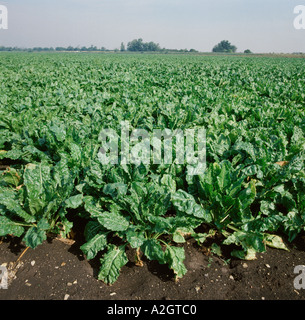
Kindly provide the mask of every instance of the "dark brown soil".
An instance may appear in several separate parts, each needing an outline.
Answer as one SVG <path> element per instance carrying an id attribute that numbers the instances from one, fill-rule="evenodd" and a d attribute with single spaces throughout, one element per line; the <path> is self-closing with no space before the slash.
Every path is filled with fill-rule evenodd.
<path id="1" fill-rule="evenodd" d="M 294 266 L 305 264 L 305 242 L 304 237 L 299 237 L 297 243 L 290 246 L 290 252 L 274 249 L 268 249 L 267 252 L 258 254 L 255 261 L 243 261 L 234 259 L 226 260 L 210 254 L 206 255 L 203 250 L 191 241 L 185 243 L 186 258 L 185 262 L 188 272 L 179 282 L 175 282 L 172 273 L 167 266 L 160 265 L 156 262 L 144 261 L 144 267 L 139 267 L 131 262 L 123 268 L 118 281 L 112 286 L 106 285 L 97 279 L 98 265 L 98 259 L 88 262 L 80 251 L 78 242 L 69 245 L 55 238 L 50 238 L 34 250 L 28 249 L 19 260 L 19 265 L 15 266 L 16 278 L 11 280 L 7 289 L 0 289 L 0 300 L 7 300 L 100 300 L 253 300 L 305 300 L 305 290 L 295 290 L 294 285 Z M 15 239 L 5 239 L 0 245 L 0 266 L 4 263 L 16 262 L 25 248 Z"/>

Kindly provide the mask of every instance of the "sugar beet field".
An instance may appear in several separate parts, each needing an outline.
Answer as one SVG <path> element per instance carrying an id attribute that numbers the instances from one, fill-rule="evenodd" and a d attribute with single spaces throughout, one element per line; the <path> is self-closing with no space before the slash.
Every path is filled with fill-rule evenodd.
<path id="1" fill-rule="evenodd" d="M 0 61 L 0 264 L 9 269 L 8 290 L 0 290 L 0 298 L 20 298 L 93 298 L 85 288 L 90 282 L 82 283 L 80 279 L 65 288 L 70 272 L 58 275 L 57 283 L 63 282 L 63 288 L 53 288 L 45 271 L 53 263 L 45 258 L 58 254 L 70 254 L 70 259 L 92 270 L 90 287 L 95 298 L 150 299 L 172 298 L 191 299 L 277 298 L 304 298 L 305 283 L 295 281 L 294 267 L 305 264 L 305 166 L 305 76 L 304 59 L 274 56 L 203 55 L 50 53 L 46 54 L 24 53 L 1 53 Z M 198 155 L 201 139 L 195 132 L 205 129 L 205 170 L 194 175 L 194 163 L 176 161 L 179 153 L 175 132 L 194 132 L 194 156 Z M 167 152 L 163 137 L 172 132 L 171 162 L 161 159 L 160 163 L 141 161 L 146 145 L 143 136 L 135 135 L 134 131 L 149 133 L 150 150 L 153 155 L 153 130 L 162 131 L 161 156 Z M 109 148 L 104 157 L 114 148 L 119 155 L 116 163 L 103 163 L 101 153 L 102 146 Z M 124 163 L 123 139 L 127 137 L 129 150 L 140 161 Z M 148 289 L 147 278 L 163 289 L 164 295 Z M 48 282 L 48 295 L 38 297 L 33 294 Z M 211 280 L 215 274 L 229 283 L 224 286 Z M 58 273 L 68 262 L 59 257 Z M 101 133 L 105 130 L 113 134 L 104 141 Z M 135 283 L 135 275 L 147 284 Z M 122 123 L 128 123 L 127 129 L 122 134 Z M 35 274 L 31 273 L 32 268 L 41 268 Z"/>

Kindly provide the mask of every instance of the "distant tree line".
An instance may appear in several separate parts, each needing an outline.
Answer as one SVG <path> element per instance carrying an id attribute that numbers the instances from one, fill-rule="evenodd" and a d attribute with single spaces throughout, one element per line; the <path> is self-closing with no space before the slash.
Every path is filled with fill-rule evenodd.
<path id="1" fill-rule="evenodd" d="M 143 42 L 143 38 L 138 38 L 140 39 L 135 39 L 127 43 L 127 51 L 134 52 L 198 52 L 197 50 L 193 49 L 187 50 L 189 49 L 173 49 L 161 48 L 159 44 L 158 43 L 150 42 Z M 125 51 L 125 47 L 123 42 L 121 45 L 121 51 Z"/>
<path id="2" fill-rule="evenodd" d="M 75 47 L 71 46 L 65 47 L 38 47 L 28 48 L 10 47 L 0 46 L 0 51 L 23 51 L 34 52 L 32 51 L 39 52 L 53 52 L 57 51 L 80 52 L 78 51 L 84 52 L 93 51 L 91 52 L 98 51 L 113 51 L 117 52 L 119 51 L 123 52 L 127 51 L 132 52 L 161 52 L 165 53 L 170 52 L 199 52 L 194 49 L 187 50 L 189 49 L 171 49 L 161 48 L 159 44 L 152 42 L 143 42 L 143 39 L 135 39 L 127 43 L 127 49 L 122 41 L 120 49 L 117 48 L 113 50 L 108 49 L 104 47 L 99 48 L 96 46 L 91 45 L 90 47 L 83 46 L 81 47 L 79 46 Z"/>
<path id="3" fill-rule="evenodd" d="M 89 47 L 84 46 L 80 47 L 80 46 L 75 47 L 71 46 L 65 47 L 40 47 L 28 48 L 10 47 L 0 46 L 0 51 L 9 51 L 48 52 L 59 52 L 63 51 L 74 52 L 92 52 L 96 51 L 113 52 L 113 51 L 117 52 L 121 51 L 122 52 L 150 52 L 173 53 L 185 53 L 189 52 L 194 53 L 199 52 L 194 49 L 173 49 L 161 48 L 159 44 L 154 42 L 144 42 L 142 38 L 138 38 L 140 39 L 135 39 L 127 43 L 127 48 L 123 42 L 121 44 L 120 49 L 117 48 L 113 50 L 108 49 L 104 47 L 99 47 L 92 45 Z M 223 40 L 213 47 L 212 52 L 217 53 L 235 53 L 237 50 L 237 46 L 233 45 L 227 40 Z M 247 54 L 253 53 L 248 49 L 243 52 Z"/>
<path id="4" fill-rule="evenodd" d="M 82 46 L 84 47 L 74 47 L 70 46 L 66 47 L 38 47 L 28 48 L 10 47 L 0 46 L 0 51 L 27 51 L 31 52 L 32 51 L 45 52 L 64 51 L 112 51 L 114 50 L 109 50 L 104 47 L 98 48 L 97 47 L 92 45 L 93 46 L 88 47 Z"/>

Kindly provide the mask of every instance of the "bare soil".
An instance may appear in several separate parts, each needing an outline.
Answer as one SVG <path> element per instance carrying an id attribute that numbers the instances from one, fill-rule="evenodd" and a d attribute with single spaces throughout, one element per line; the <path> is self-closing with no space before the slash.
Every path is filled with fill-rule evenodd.
<path id="1" fill-rule="evenodd" d="M 71 245 L 54 238 L 50 238 L 37 248 L 25 250 L 25 246 L 16 238 L 2 239 L 0 246 L 0 265 L 6 264 L 10 271 L 9 275 L 10 279 L 8 289 L 0 289 L 0 300 L 7 300 L 305 300 L 305 290 L 295 290 L 294 285 L 294 266 L 305 264 L 305 236 L 300 236 L 293 244 L 289 245 L 290 251 L 286 251 L 268 248 L 266 252 L 258 254 L 255 261 L 243 261 L 232 258 L 228 259 L 211 254 L 206 248 L 198 247 L 196 243 L 190 240 L 185 244 L 187 275 L 175 283 L 172 271 L 166 266 L 160 265 L 156 262 L 144 260 L 144 266 L 140 267 L 131 262 L 123 267 L 118 281 L 112 286 L 106 285 L 97 279 L 99 264 L 99 257 L 88 262 L 79 248 L 81 243 L 77 241 Z M 129 251 L 131 258 L 134 253 Z"/>

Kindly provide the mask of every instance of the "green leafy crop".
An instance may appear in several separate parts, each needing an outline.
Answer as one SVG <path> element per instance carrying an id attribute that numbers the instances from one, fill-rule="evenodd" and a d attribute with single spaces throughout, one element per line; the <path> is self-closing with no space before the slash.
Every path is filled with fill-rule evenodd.
<path id="1" fill-rule="evenodd" d="M 257 252 L 264 252 L 267 246 L 288 250 L 281 236 L 293 241 L 305 228 L 305 119 L 304 108 L 305 76 L 302 59 L 224 56 L 150 55 L 30 54 L 1 53 L 0 62 L 0 236 L 12 235 L 22 238 L 27 246 L 34 248 L 46 239 L 48 232 L 68 236 L 73 226 L 71 216 L 76 215 L 86 219 L 85 242 L 79 245 L 88 259 L 100 258 L 99 279 L 111 285 L 118 279 L 121 268 L 128 263 L 127 248 L 135 249 L 135 261 L 141 266 L 140 253 L 147 259 L 168 265 L 178 279 L 186 275 L 184 244 L 190 236 L 201 246 L 216 234 L 220 235 L 223 246 L 230 246 L 232 256 L 244 259 L 254 259 Z M 130 130 L 143 129 L 151 133 L 154 129 L 165 130 L 204 128 L 206 132 L 206 171 L 198 175 L 190 176 L 191 166 L 177 163 L 102 164 L 99 160 L 100 132 L 104 129 L 111 129 L 119 134 L 122 120 L 130 122 Z M 211 250 L 222 254 L 215 242 Z"/>

